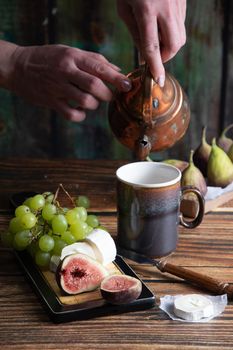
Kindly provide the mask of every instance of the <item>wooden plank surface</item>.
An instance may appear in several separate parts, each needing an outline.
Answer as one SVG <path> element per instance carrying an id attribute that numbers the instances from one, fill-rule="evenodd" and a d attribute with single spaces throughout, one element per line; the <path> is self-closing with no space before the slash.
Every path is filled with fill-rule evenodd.
<path id="1" fill-rule="evenodd" d="M 0 325 L 0 346 L 5 349 L 169 349 L 232 349 L 233 339 L 233 305 L 231 300 L 222 315 L 207 323 L 184 323 L 170 320 L 168 316 L 158 308 L 160 297 L 168 294 L 172 295 L 184 293 L 206 293 L 204 291 L 170 275 L 161 273 L 154 267 L 147 265 L 140 265 L 131 261 L 127 261 L 155 294 L 157 299 L 156 306 L 148 310 L 127 313 L 119 315 L 106 316 L 85 321 L 80 321 L 57 325 L 53 324 L 49 319 L 36 296 L 27 282 L 11 251 L 0 247 L 0 306 L 1 310 Z M 12 192 L 25 189 L 48 190 L 61 181 L 67 185 L 73 195 L 76 191 L 76 185 L 84 186 L 87 194 L 91 194 L 93 200 L 92 205 L 98 213 L 101 223 L 106 226 L 111 234 L 116 238 L 116 216 L 114 198 L 114 176 L 115 170 L 122 162 L 100 161 L 61 161 L 37 160 L 5 161 L 1 160 L 0 165 L 0 230 L 5 229 L 11 216 L 10 208 L 7 199 Z M 171 262 L 225 281 L 233 284 L 233 211 L 228 211 L 208 213 L 199 227 L 192 231 L 179 227 L 179 242 L 177 250 L 170 258 Z M 107 212 L 110 205 L 111 211 Z"/>

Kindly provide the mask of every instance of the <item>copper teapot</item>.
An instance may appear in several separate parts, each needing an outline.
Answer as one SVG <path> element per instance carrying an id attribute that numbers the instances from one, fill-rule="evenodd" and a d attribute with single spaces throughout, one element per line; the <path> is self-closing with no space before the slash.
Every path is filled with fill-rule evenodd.
<path id="1" fill-rule="evenodd" d="M 135 152 L 137 158 L 141 160 L 145 159 L 151 151 L 161 151 L 174 145 L 185 133 L 188 127 L 190 119 L 190 110 L 187 97 L 177 80 L 171 75 L 166 73 L 165 83 L 163 89 L 154 81 L 147 65 L 144 65 L 127 75 L 132 80 L 132 89 L 126 93 L 116 91 L 113 100 L 109 106 L 109 118 L 110 126 L 117 139 L 124 145 Z"/>

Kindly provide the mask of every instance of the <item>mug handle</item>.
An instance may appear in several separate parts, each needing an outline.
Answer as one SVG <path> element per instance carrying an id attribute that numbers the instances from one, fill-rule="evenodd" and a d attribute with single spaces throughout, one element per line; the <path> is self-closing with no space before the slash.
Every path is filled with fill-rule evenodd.
<path id="1" fill-rule="evenodd" d="M 196 188 L 191 186 L 189 186 L 181 189 L 182 193 L 182 197 L 186 194 L 189 193 L 195 193 L 198 200 L 199 206 L 199 210 L 197 215 L 194 220 L 190 221 L 186 221 L 184 218 L 182 213 L 181 212 L 179 216 L 180 224 L 186 228 L 190 228 L 189 229 L 197 227 L 202 221 L 204 216 L 205 210 L 204 204 L 205 202 L 204 198 L 200 191 Z M 181 199 L 182 202 L 182 198 Z"/>

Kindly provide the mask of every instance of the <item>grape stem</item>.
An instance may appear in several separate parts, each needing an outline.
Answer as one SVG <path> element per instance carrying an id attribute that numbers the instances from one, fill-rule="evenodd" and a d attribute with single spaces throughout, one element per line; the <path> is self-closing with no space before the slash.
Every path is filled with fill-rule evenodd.
<path id="1" fill-rule="evenodd" d="M 41 234 L 42 233 L 44 233 L 43 230 L 41 230 L 35 233 L 31 231 L 32 236 L 31 237 L 30 243 L 33 243 L 31 242 L 36 241 Z"/>
<path id="2" fill-rule="evenodd" d="M 57 202 L 60 203 L 57 200 L 57 199 L 60 189 L 64 190 L 63 191 L 67 196 L 70 200 L 74 208 L 76 206 L 74 200 L 70 195 L 68 192 L 69 191 L 66 191 L 62 183 L 60 183 L 56 191 L 54 196 L 53 203 Z"/>

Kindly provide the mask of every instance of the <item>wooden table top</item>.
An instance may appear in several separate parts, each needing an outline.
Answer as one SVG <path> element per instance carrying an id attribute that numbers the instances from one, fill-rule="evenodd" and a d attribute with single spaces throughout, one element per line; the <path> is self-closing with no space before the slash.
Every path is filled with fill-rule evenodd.
<path id="1" fill-rule="evenodd" d="M 53 324 L 42 307 L 40 302 L 25 277 L 12 252 L 4 248 L 0 248 L 0 344 L 2 349 L 149 349 L 233 349 L 233 306 L 230 300 L 223 314 L 207 323 L 185 323 L 171 320 L 165 313 L 158 308 L 159 298 L 165 295 L 169 295 L 206 292 L 182 280 L 167 274 L 163 274 L 150 265 L 140 265 L 134 262 L 127 260 L 130 265 L 154 293 L 156 297 L 156 305 L 149 309 L 61 324 Z M 102 224 L 106 226 L 112 235 L 116 236 L 115 177 L 115 171 L 123 162 L 119 161 L 93 160 L 60 160 L 9 159 L 0 161 L 0 230 L 5 229 L 12 214 L 9 203 L 9 198 L 12 193 L 24 190 L 47 191 L 54 191 L 60 182 L 72 195 L 83 194 L 88 195 L 91 201 L 91 209 L 97 212 Z M 229 210 L 233 203 L 229 203 L 216 211 L 206 214 L 202 223 L 198 228 L 190 230 L 180 227 L 178 248 L 169 261 L 181 266 L 218 278 L 223 281 L 233 283 L 233 211 Z"/>

